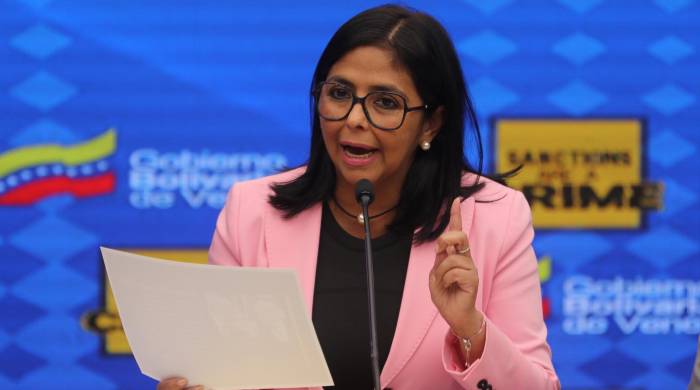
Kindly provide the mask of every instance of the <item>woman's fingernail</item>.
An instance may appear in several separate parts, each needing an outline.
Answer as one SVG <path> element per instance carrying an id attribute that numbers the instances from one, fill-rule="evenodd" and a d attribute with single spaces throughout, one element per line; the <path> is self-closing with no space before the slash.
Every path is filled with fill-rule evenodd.
<path id="1" fill-rule="evenodd" d="M 187 380 L 185 379 L 180 379 L 175 383 L 179 386 L 185 386 L 187 384 Z"/>

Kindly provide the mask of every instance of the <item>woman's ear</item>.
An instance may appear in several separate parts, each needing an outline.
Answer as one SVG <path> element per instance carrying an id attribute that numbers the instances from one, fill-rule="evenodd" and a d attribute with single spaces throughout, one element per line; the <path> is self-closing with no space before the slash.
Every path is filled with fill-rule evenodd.
<path id="1" fill-rule="evenodd" d="M 444 122 L 444 118 L 445 112 L 444 106 L 439 106 L 424 122 L 422 132 L 421 142 L 431 142 L 435 138 L 442 127 Z"/>

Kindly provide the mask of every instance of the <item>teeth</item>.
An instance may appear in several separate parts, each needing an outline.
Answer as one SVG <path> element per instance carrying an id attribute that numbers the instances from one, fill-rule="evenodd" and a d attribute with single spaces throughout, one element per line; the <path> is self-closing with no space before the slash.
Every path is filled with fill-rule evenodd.
<path id="1" fill-rule="evenodd" d="M 354 158 L 367 158 L 371 156 L 374 152 L 375 151 L 370 151 L 366 153 L 362 154 L 358 154 L 351 151 L 347 148 L 343 148 L 344 153 L 348 156 Z"/>

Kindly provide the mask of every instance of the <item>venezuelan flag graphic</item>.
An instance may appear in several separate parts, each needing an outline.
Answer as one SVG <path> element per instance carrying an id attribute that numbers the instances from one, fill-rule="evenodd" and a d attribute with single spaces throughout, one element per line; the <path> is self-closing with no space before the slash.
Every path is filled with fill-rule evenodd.
<path id="1" fill-rule="evenodd" d="M 18 206 L 29 205 L 50 196 L 60 194 L 71 194 L 76 197 L 87 197 L 100 195 L 112 192 L 115 186 L 115 175 L 106 159 L 116 151 L 116 130 L 111 129 L 85 142 L 68 146 L 49 144 L 26 146 L 10 150 L 0 154 L 0 206 Z"/>
<path id="2" fill-rule="evenodd" d="M 552 273 L 552 260 L 550 256 L 545 256 L 538 259 L 538 268 L 540 279 L 540 283 L 543 284 L 547 282 L 551 279 Z M 546 320 L 551 314 L 551 303 L 550 298 L 543 294 L 542 303 L 543 315 Z"/>

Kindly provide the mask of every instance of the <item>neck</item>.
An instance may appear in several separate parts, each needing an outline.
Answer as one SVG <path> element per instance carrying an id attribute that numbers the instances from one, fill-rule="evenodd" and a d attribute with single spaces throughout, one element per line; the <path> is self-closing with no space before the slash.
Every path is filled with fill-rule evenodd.
<path id="1" fill-rule="evenodd" d="M 364 226 L 357 221 L 356 216 L 362 213 L 362 208 L 355 198 L 355 191 L 354 187 L 348 183 L 340 183 L 340 181 L 336 184 L 335 195 L 335 200 L 344 209 L 354 216 L 347 216 L 334 202 L 329 202 L 329 206 L 339 224 L 343 229 L 354 237 L 364 238 Z M 391 210 L 383 215 L 370 219 L 370 226 L 373 237 L 378 237 L 386 233 L 388 225 L 393 221 L 396 211 L 391 209 L 395 208 L 398 203 L 399 197 L 399 191 L 387 191 L 376 185 L 374 201 L 369 205 L 369 215 L 372 216 Z"/>

